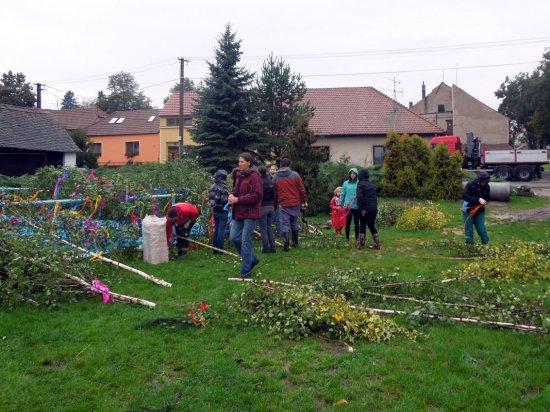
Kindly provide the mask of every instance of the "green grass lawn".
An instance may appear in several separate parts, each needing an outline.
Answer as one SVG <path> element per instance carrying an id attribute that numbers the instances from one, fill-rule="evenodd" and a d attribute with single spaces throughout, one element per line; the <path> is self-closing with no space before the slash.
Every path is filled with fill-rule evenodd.
<path id="1" fill-rule="evenodd" d="M 240 266 L 234 259 L 200 250 L 191 252 L 187 260 L 154 266 L 136 260 L 127 263 L 174 284 L 173 288 L 163 288 L 134 275 L 97 263 L 97 275 L 115 291 L 157 302 L 157 309 L 119 303 L 103 305 L 99 296 L 49 310 L 26 307 L 0 312 L 0 411 L 116 411 L 211 410 L 259 411 L 376 410 L 414 411 L 421 410 L 548 411 L 550 403 L 550 339 L 545 336 L 439 321 L 416 327 L 423 335 L 415 341 L 401 338 L 382 344 L 354 343 L 354 353 L 341 344 L 313 337 L 297 341 L 283 340 L 267 335 L 264 330 L 231 325 L 214 316 L 209 319 L 209 327 L 177 329 L 140 327 L 147 321 L 159 317 L 180 316 L 187 312 L 184 303 L 206 301 L 213 311 L 223 312 L 223 304 L 246 286 L 226 280 L 239 274 Z M 266 255 L 259 254 L 262 263 L 255 271 L 255 278 L 308 282 L 328 276 L 332 268 L 361 268 L 365 270 L 396 272 L 405 278 L 438 274 L 457 265 L 456 261 L 439 259 L 442 251 L 423 246 L 422 241 L 461 238 L 460 202 L 438 202 L 451 219 L 445 230 L 404 232 L 393 229 L 380 229 L 382 251 L 357 251 L 353 243 L 344 248 L 324 248 L 321 241 L 306 238 L 298 249 Z M 550 222 L 497 223 L 488 211 L 488 225 L 491 241 L 530 240 L 550 240 Z M 514 198 L 511 207 L 523 208 L 542 205 L 528 198 Z M 310 219 L 318 223 L 329 219 L 325 216 Z M 548 288 L 550 283 L 543 282 L 532 287 Z M 344 398 L 349 403 L 339 406 L 332 405 Z"/>

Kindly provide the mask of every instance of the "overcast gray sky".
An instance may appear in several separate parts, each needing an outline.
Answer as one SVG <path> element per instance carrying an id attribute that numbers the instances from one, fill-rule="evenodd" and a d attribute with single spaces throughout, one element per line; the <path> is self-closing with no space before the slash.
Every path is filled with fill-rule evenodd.
<path id="1" fill-rule="evenodd" d="M 4 2 L 0 8 L 1 22 L 0 74 L 9 70 L 25 73 L 29 82 L 46 84 L 43 108 L 55 108 L 67 90 L 73 90 L 79 101 L 96 97 L 98 90 L 106 90 L 108 76 L 122 70 L 131 72 L 155 107 L 162 107 L 162 101 L 179 76 L 178 56 L 191 60 L 185 67 L 186 76 L 197 82 L 207 74 L 206 59 L 211 61 L 216 42 L 226 23 L 231 23 L 241 41 L 242 65 L 257 73 L 266 57 L 271 52 L 284 58 L 294 71 L 301 74 L 309 87 L 373 86 L 393 98 L 395 77 L 396 99 L 405 105 L 420 100 L 422 80 L 429 92 L 443 80 L 450 85 L 455 84 L 496 110 L 499 103 L 494 94 L 506 77 L 533 70 L 541 59 L 545 47 L 550 47 L 550 0 L 486 0 L 436 1 L 280 0 L 276 1 L 246 0 L 156 0 L 87 0 L 20 0 Z"/>

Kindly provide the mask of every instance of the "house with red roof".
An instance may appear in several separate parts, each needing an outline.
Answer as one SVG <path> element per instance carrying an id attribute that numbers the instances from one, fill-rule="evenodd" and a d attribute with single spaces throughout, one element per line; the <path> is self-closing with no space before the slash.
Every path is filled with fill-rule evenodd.
<path id="1" fill-rule="evenodd" d="M 384 142 L 388 134 L 393 131 L 399 133 L 416 134 L 427 139 L 444 134 L 444 130 L 372 87 L 342 87 L 338 88 L 309 88 L 302 101 L 308 102 L 315 108 L 313 117 L 308 125 L 318 138 L 315 145 L 327 149 L 330 160 L 337 161 L 343 156 L 349 157 L 352 163 L 366 166 L 383 164 Z"/>
<path id="2" fill-rule="evenodd" d="M 192 125 L 192 113 L 197 103 L 198 95 L 196 91 L 185 91 L 183 105 L 183 119 L 184 135 L 182 140 L 179 135 L 179 102 L 180 96 L 179 92 L 173 92 L 159 114 L 160 120 L 160 151 L 159 158 L 161 163 L 179 158 L 180 145 L 196 145 L 191 136 L 189 129 Z"/>
<path id="3" fill-rule="evenodd" d="M 46 110 L 54 115 L 58 122 L 66 129 L 70 131 L 76 130 L 78 129 L 86 131 L 91 126 L 108 116 L 108 114 L 101 110 L 95 107 L 88 108 L 80 108 L 56 110 Z"/>
<path id="4" fill-rule="evenodd" d="M 121 166 L 127 164 L 136 163 L 159 162 L 160 158 L 159 109 L 145 109 L 144 110 L 122 111 L 114 112 L 88 128 L 88 134 L 91 150 L 99 155 L 98 160 L 98 165 Z"/>

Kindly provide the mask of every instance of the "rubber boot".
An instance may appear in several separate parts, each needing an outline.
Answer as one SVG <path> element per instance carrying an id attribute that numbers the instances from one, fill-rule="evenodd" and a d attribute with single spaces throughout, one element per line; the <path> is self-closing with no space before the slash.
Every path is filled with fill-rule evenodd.
<path id="1" fill-rule="evenodd" d="M 380 250 L 380 240 L 378 234 L 375 234 L 371 237 L 373 237 L 374 245 L 374 249 L 379 250 Z"/>
<path id="2" fill-rule="evenodd" d="M 292 233 L 292 245 L 293 247 L 297 247 L 299 242 L 298 240 L 298 236 L 299 232 L 297 230 L 293 230 Z"/>
<path id="3" fill-rule="evenodd" d="M 362 233 L 360 234 L 359 235 L 359 243 L 358 248 L 359 250 L 363 250 L 365 247 L 365 235 L 366 234 Z"/>
<path id="4" fill-rule="evenodd" d="M 280 235 L 282 235 L 283 241 L 283 251 L 288 252 L 290 249 L 289 233 L 288 232 L 284 232 Z"/>

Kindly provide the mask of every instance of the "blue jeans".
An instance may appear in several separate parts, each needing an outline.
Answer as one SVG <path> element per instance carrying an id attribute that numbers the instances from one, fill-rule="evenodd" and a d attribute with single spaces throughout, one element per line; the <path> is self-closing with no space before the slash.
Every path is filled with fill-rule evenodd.
<path id="1" fill-rule="evenodd" d="M 271 251 L 275 251 L 275 241 L 272 226 L 272 221 L 274 213 L 274 206 L 262 206 L 261 210 L 260 227 L 261 238 L 262 240 L 263 252 L 266 253 Z"/>
<path id="2" fill-rule="evenodd" d="M 223 213 L 213 213 L 214 221 L 214 232 L 212 238 L 213 246 L 219 249 L 224 249 L 224 240 L 227 222 L 228 222 L 228 215 Z"/>
<path id="3" fill-rule="evenodd" d="M 248 274 L 257 263 L 259 263 L 259 259 L 254 255 L 252 243 L 252 237 L 257 221 L 256 219 L 241 219 L 237 220 L 233 219 L 231 227 L 230 236 L 231 241 L 242 258 L 241 274 Z"/>
<path id="4" fill-rule="evenodd" d="M 485 222 L 485 212 L 479 213 L 479 212 L 474 215 L 470 217 L 469 212 L 463 210 L 463 220 L 465 223 L 465 235 L 467 244 L 474 244 L 474 239 L 473 228 L 475 227 L 476 230 L 481 239 L 482 244 L 486 244 L 490 241 L 487 232 Z"/>

